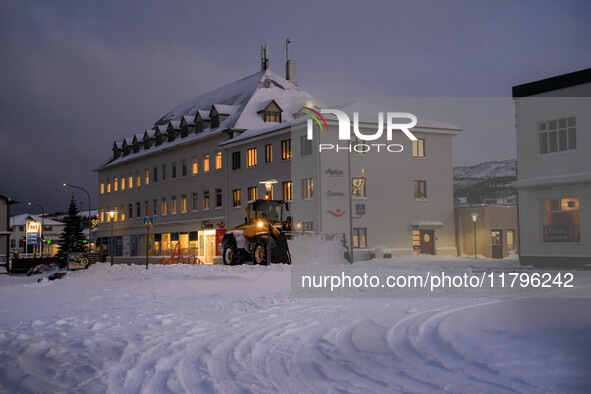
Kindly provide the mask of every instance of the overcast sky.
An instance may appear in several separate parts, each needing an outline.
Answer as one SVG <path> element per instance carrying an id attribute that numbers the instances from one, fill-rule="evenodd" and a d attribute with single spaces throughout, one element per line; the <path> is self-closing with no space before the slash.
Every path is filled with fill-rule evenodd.
<path id="1" fill-rule="evenodd" d="M 228 1 L 58 1 L 1 1 L 0 8 L 0 193 L 22 202 L 31 201 L 42 204 L 46 211 L 65 210 L 72 191 L 60 186 L 64 181 L 87 188 L 92 193 L 92 206 L 96 207 L 97 175 L 91 171 L 110 157 L 112 141 L 151 127 L 154 121 L 181 102 L 258 71 L 260 44 L 270 44 L 270 68 L 284 75 L 284 38 L 291 38 L 290 57 L 296 60 L 299 85 L 311 94 L 324 97 L 510 97 L 513 85 L 591 67 L 591 1 Z M 454 164 L 461 165 L 515 157 L 515 133 L 509 126 L 496 134 L 472 127 L 454 139 Z M 74 191 L 82 209 L 88 208 L 86 194 Z M 25 205 L 13 206 L 13 213 L 26 211 Z"/>

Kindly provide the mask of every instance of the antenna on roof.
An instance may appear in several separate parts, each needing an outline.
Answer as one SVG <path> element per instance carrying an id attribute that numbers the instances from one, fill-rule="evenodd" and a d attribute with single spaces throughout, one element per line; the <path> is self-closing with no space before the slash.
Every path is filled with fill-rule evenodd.
<path id="1" fill-rule="evenodd" d="M 289 38 L 287 38 L 286 41 L 286 80 L 287 80 L 297 86 L 295 61 L 293 60 L 289 60 L 288 51 L 288 46 L 291 42 Z"/>
<path id="2" fill-rule="evenodd" d="M 267 44 L 265 44 L 261 46 L 261 71 L 264 71 L 268 69 L 269 65 L 269 48 Z"/>

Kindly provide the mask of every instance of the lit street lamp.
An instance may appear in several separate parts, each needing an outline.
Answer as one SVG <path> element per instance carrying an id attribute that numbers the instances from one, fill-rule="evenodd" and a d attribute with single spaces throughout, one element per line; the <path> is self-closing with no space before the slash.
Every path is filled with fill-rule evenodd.
<path id="1" fill-rule="evenodd" d="M 90 219 L 91 213 L 91 201 L 89 192 L 85 189 L 81 187 L 70 184 L 64 183 L 63 184 L 64 187 L 70 187 L 78 189 L 83 191 L 87 194 L 88 198 L 88 242 L 89 254 L 91 251 L 91 217 Z"/>
<path id="2" fill-rule="evenodd" d="M 476 234 L 476 225 L 477 219 L 479 215 L 478 213 L 471 213 L 470 216 L 472 217 L 473 223 L 474 244 L 474 258 L 477 259 L 477 253 Z"/>
<path id="3" fill-rule="evenodd" d="M 113 222 L 114 216 L 117 212 L 116 210 L 112 210 L 107 212 L 110 218 L 111 224 L 111 236 L 109 239 L 109 252 L 111 259 L 111 267 L 113 264 L 113 253 L 111 245 L 113 243 L 114 245 L 113 234 Z"/>
<path id="4" fill-rule="evenodd" d="M 42 213 L 41 218 L 42 218 L 41 235 L 40 233 L 41 239 L 41 258 L 43 258 L 43 244 L 44 236 L 43 238 L 44 232 L 44 210 L 42 206 L 38 204 L 34 203 L 28 202 L 28 205 L 34 205 L 40 208 Z"/>

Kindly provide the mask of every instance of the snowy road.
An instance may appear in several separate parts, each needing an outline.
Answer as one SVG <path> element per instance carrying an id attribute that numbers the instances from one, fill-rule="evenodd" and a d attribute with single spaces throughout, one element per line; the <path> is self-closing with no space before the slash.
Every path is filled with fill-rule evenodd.
<path id="1" fill-rule="evenodd" d="M 257 267 L 177 266 L 142 268 L 102 264 L 68 275 L 61 281 L 38 283 L 31 277 L 1 277 L 0 283 L 0 392 L 52 391 L 113 392 L 398 392 L 536 392 L 589 392 L 591 388 L 591 316 L 591 301 L 587 299 L 295 299 L 290 297 L 290 268 L 286 266 Z"/>

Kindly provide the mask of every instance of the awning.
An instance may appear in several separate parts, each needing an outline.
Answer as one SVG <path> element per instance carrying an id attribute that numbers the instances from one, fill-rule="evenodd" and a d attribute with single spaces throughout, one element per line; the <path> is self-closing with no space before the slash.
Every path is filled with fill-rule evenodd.
<path id="1" fill-rule="evenodd" d="M 411 222 L 411 226 L 420 230 L 432 230 L 442 228 L 444 227 L 443 223 L 438 221 L 426 220 L 418 220 Z"/>

